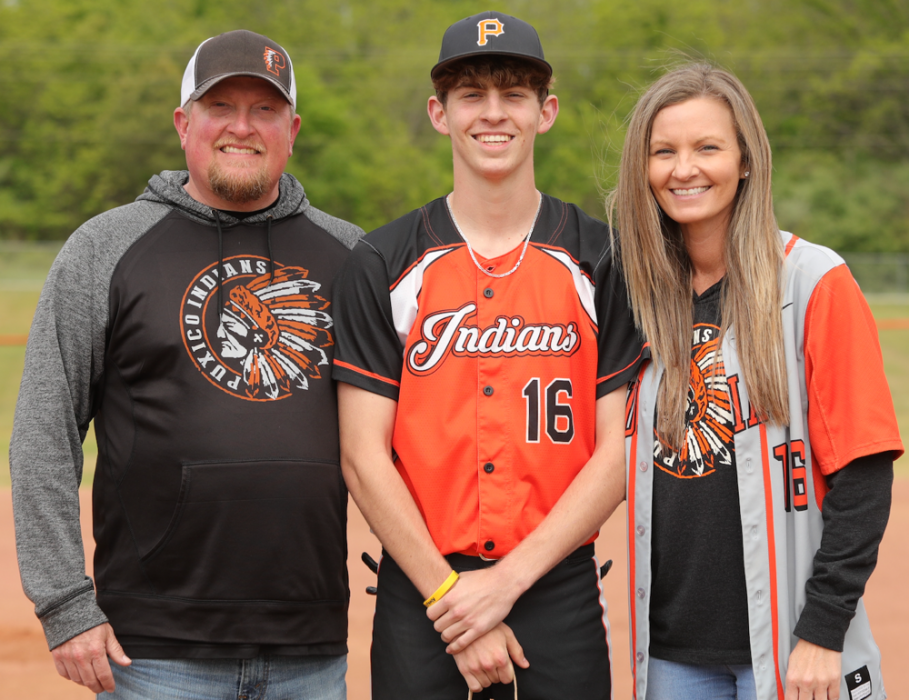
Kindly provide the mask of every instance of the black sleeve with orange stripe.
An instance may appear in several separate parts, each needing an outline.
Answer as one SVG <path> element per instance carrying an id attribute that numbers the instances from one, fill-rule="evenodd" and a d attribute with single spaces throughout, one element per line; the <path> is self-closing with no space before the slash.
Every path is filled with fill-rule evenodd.
<path id="1" fill-rule="evenodd" d="M 598 324 L 598 346 L 597 399 L 634 380 L 644 356 L 644 341 L 635 326 L 620 265 L 611 250 L 607 248 L 597 264 L 594 273 L 596 287 L 595 300 Z"/>
<path id="2" fill-rule="evenodd" d="M 830 490 L 824 498 L 822 511 L 824 526 L 820 547 L 815 554 L 812 577 L 806 583 L 806 602 L 793 633 L 797 637 L 834 651 L 843 651 L 845 637 L 867 583 L 877 563 L 879 549 L 889 517 L 892 502 L 893 460 L 891 451 L 858 458 L 826 478 Z"/>
<path id="3" fill-rule="evenodd" d="M 377 250 L 367 242 L 361 240 L 354 248 L 335 282 L 333 301 L 336 345 L 332 375 L 334 379 L 392 399 L 397 401 L 403 364 L 403 349 L 394 326 L 389 289 L 388 273 L 385 261 Z"/>

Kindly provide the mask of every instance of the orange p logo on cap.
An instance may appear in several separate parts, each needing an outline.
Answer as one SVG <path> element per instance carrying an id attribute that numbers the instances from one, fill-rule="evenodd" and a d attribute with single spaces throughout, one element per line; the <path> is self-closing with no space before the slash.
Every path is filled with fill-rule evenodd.
<path id="1" fill-rule="evenodd" d="M 479 35 L 477 44 L 480 46 L 485 46 L 488 40 L 487 36 L 500 36 L 503 32 L 503 24 L 497 19 L 488 19 L 478 22 Z"/>
<path id="2" fill-rule="evenodd" d="M 280 70 L 286 68 L 286 63 L 284 55 L 274 49 L 266 47 L 264 51 L 263 56 L 267 70 L 275 75 L 280 75 Z"/>

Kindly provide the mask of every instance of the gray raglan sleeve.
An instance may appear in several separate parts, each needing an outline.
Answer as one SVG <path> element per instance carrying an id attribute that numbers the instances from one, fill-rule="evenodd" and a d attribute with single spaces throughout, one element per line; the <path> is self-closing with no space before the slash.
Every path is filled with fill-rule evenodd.
<path id="1" fill-rule="evenodd" d="M 24 371 L 17 402 L 10 451 L 10 463 L 18 559 L 24 592 L 32 600 L 51 649 L 82 632 L 107 620 L 95 601 L 92 581 L 86 573 L 79 517 L 79 488 L 83 466 L 82 444 L 91 419 L 93 386 L 102 373 L 107 298 L 99 299 L 95 277 L 97 260 L 90 237 L 81 229 L 71 236 L 54 263 L 42 291 L 28 339 Z"/>
<path id="2" fill-rule="evenodd" d="M 43 626 L 50 650 L 107 619 L 96 603 L 92 579 L 87 576 L 79 516 L 79 490 L 83 467 L 82 444 L 96 408 L 92 400 L 103 375 L 108 314 L 110 280 L 117 261 L 129 245 L 168 211 L 164 206 L 142 202 L 115 209 L 87 222 L 69 238 L 52 266 L 43 289 L 28 338 L 24 371 L 17 401 L 10 450 L 11 479 L 18 559 L 23 588 Z"/>
<path id="3" fill-rule="evenodd" d="M 305 212 L 307 217 L 318 226 L 322 228 L 339 241 L 348 249 L 352 249 L 364 234 L 363 229 L 351 223 L 328 214 L 310 205 L 309 204 Z"/>

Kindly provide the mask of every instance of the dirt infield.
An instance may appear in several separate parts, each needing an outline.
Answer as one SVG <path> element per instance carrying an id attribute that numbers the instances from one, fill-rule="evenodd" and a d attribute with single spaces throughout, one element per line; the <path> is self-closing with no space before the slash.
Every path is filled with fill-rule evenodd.
<path id="1" fill-rule="evenodd" d="M 58 677 L 30 603 L 23 595 L 17 573 L 13 535 L 10 490 L 4 488 L 0 493 L 0 695 L 11 700 L 89 700 L 94 694 Z M 879 566 L 869 584 L 865 599 L 877 641 L 883 651 L 885 680 L 889 696 L 896 699 L 909 696 L 909 667 L 903 655 L 909 651 L 909 598 L 899 593 L 909 578 L 909 479 L 900 479 L 895 482 L 893 512 L 882 547 Z M 375 577 L 360 561 L 360 553 L 365 550 L 378 557 L 379 547 L 356 508 L 351 503 L 349 525 L 351 597 L 348 688 L 350 700 L 367 700 L 369 696 L 369 642 L 374 598 L 365 594 L 365 587 L 374 583 Z M 612 558 L 616 564 L 603 583 L 610 613 L 616 700 L 631 698 L 628 645 L 627 573 L 622 509 L 606 525 L 596 547 L 601 560 Z M 90 504 L 89 492 L 82 491 L 83 535 L 90 544 L 89 514 Z"/>

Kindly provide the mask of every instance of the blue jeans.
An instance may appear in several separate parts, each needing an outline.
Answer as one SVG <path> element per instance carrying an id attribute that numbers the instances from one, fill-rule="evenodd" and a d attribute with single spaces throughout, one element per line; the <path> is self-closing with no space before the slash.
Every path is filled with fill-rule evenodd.
<path id="1" fill-rule="evenodd" d="M 648 666 L 647 700 L 756 700 L 756 689 L 752 665 L 697 665 L 680 663 L 658 659 L 651 657 Z"/>
<path id="2" fill-rule="evenodd" d="M 116 685 L 115 692 L 97 695 L 99 700 L 345 700 L 347 660 L 346 655 L 334 656 L 262 656 L 249 660 L 227 659 L 133 659 L 132 666 L 124 667 L 111 663 Z"/>

